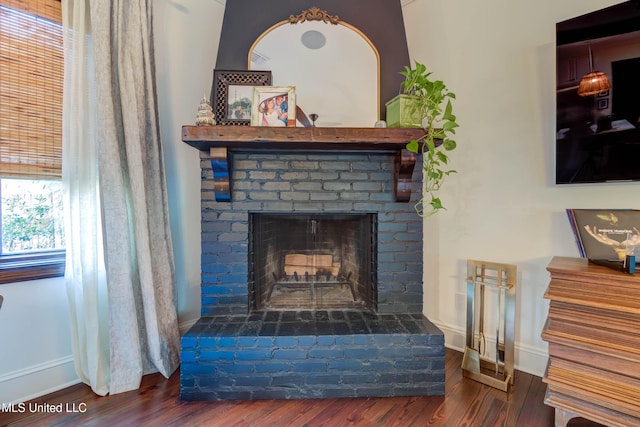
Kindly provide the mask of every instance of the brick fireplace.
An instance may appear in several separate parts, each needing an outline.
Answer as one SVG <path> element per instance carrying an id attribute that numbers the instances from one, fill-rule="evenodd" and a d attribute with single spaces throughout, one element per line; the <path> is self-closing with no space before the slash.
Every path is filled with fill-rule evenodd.
<path id="1" fill-rule="evenodd" d="M 422 281 L 422 220 L 414 211 L 413 202 L 396 202 L 399 168 L 397 151 L 384 146 L 373 149 L 308 149 L 296 145 L 266 145 L 230 151 L 227 156 L 228 184 L 222 185 L 229 197 L 217 197 L 221 187 L 216 172 L 217 160 L 201 147 L 202 193 L 202 317 L 181 339 L 181 399 L 187 400 L 258 399 L 425 395 L 444 395 L 444 336 L 422 313 L 423 292 Z M 419 159 L 408 190 L 415 201 L 421 185 Z"/>

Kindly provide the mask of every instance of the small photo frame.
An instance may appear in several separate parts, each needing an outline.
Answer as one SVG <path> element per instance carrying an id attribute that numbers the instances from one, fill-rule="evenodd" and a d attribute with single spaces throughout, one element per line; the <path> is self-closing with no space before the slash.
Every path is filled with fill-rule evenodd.
<path id="1" fill-rule="evenodd" d="M 251 117 L 251 126 L 258 126 L 283 127 L 296 127 L 296 109 L 295 86 L 271 86 L 261 87 L 255 86 L 253 92 L 253 99 Z"/>
<path id="2" fill-rule="evenodd" d="M 597 96 L 601 98 L 604 97 L 608 97 L 609 95 L 609 90 L 605 90 L 607 91 L 599 92 Z"/>
<path id="3" fill-rule="evenodd" d="M 620 209 L 567 209 L 567 213 L 578 247 L 579 252 L 581 257 L 596 260 L 620 261 L 624 260 L 626 255 L 640 255 L 640 210 Z"/>
<path id="4" fill-rule="evenodd" d="M 214 75 L 211 96 L 211 105 L 213 106 L 216 122 L 218 125 L 250 125 L 251 119 L 254 87 L 263 86 L 270 86 L 272 83 L 272 76 L 271 71 L 222 70 L 214 70 Z"/>
<path id="5" fill-rule="evenodd" d="M 597 99 L 597 106 L 598 110 L 602 110 L 608 108 L 608 98 Z"/>

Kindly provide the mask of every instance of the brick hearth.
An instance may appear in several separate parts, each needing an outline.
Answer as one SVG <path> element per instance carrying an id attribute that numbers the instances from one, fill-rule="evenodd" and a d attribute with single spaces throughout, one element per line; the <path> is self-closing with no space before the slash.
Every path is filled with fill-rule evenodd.
<path id="1" fill-rule="evenodd" d="M 284 311 L 259 313 L 242 316 L 221 316 L 203 317 L 182 339 L 181 396 L 182 400 L 230 400 L 389 396 L 444 395 L 444 339 L 439 330 L 421 314 L 376 314 L 357 311 Z"/>
<path id="2" fill-rule="evenodd" d="M 231 154 L 232 185 L 230 202 L 215 202 L 213 175 L 209 153 L 201 150 L 202 189 L 202 317 L 182 339 L 181 398 L 185 400 L 252 399 L 364 396 L 444 395 L 444 336 L 422 313 L 423 298 L 422 285 L 422 219 L 417 216 L 412 203 L 394 202 L 394 155 L 386 152 L 255 151 L 249 152 L 238 151 Z M 373 213 L 377 221 L 375 288 L 377 296 L 372 310 L 301 310 L 249 312 L 249 223 L 250 213 Z M 419 160 L 413 176 L 414 198 L 421 186 L 421 166 Z"/>

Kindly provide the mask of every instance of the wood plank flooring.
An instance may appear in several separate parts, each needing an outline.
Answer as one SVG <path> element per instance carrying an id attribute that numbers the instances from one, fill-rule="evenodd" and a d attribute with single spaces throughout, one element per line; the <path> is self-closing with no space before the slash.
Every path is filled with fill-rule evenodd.
<path id="1" fill-rule="evenodd" d="M 0 426 L 138 426 L 281 427 L 360 426 L 364 427 L 453 426 L 481 427 L 492 426 L 543 427 L 553 426 L 553 409 L 543 404 L 546 386 L 539 377 L 516 371 L 514 390 L 509 395 L 461 376 L 462 353 L 446 349 L 446 395 L 434 397 L 411 397 L 331 399 L 201 402 L 184 402 L 179 400 L 179 375 L 177 371 L 168 381 L 158 374 L 144 376 L 140 390 L 104 397 L 96 396 L 85 384 L 79 384 L 25 403 L 25 411 L 21 413 L 0 412 Z M 35 404 L 62 405 L 63 413 L 30 412 Z M 568 424 L 573 427 L 593 427 L 599 424 L 576 418 Z"/>

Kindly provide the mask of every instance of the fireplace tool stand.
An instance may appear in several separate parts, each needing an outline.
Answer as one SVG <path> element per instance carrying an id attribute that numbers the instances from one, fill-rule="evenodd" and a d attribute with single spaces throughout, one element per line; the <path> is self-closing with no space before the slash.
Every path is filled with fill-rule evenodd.
<path id="1" fill-rule="evenodd" d="M 467 269 L 466 347 L 463 358 L 462 365 L 463 376 L 467 377 L 508 393 L 514 382 L 514 343 L 515 321 L 516 266 L 507 264 L 468 260 Z M 491 352 L 487 347 L 487 339 L 485 335 L 485 319 L 489 311 L 493 311 L 497 318 L 493 319 L 495 331 L 495 348 Z M 485 300 L 490 296 L 495 296 L 489 300 Z M 486 310 L 489 304 L 491 310 Z"/>

